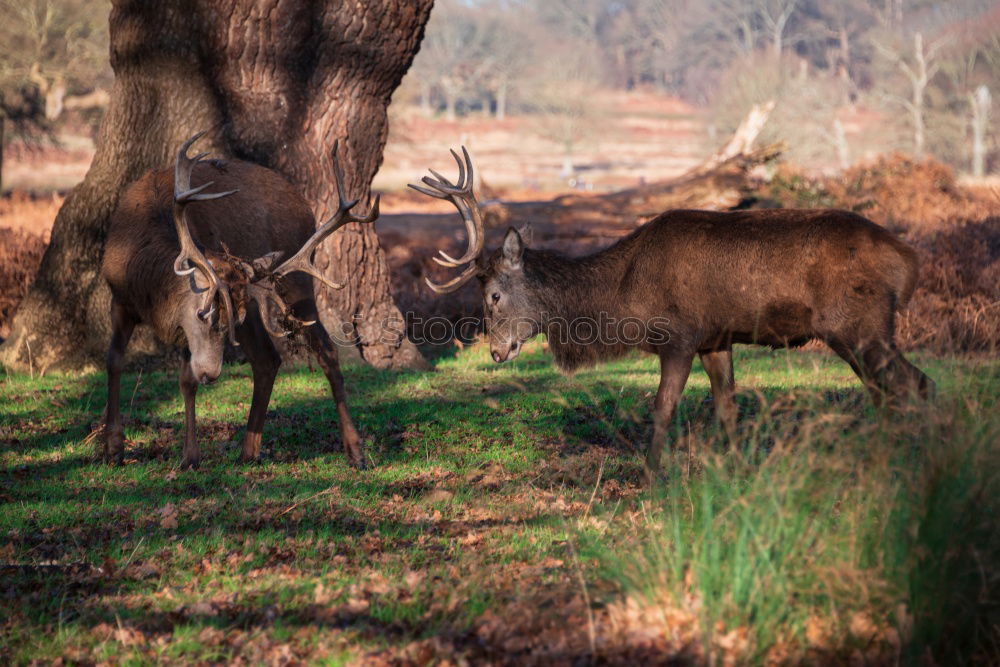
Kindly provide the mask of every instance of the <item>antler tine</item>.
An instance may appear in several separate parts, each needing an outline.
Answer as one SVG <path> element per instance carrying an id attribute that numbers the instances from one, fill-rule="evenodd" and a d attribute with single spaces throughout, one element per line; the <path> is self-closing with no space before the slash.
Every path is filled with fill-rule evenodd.
<path id="1" fill-rule="evenodd" d="M 430 289 L 439 294 L 444 294 L 454 292 L 476 275 L 478 268 L 475 264 L 470 264 L 460 275 L 445 283 L 439 284 L 433 282 L 425 276 L 424 280 Z"/>
<path id="2" fill-rule="evenodd" d="M 414 184 L 408 184 L 409 187 L 425 195 L 439 199 L 450 199 L 451 195 Z"/>
<path id="3" fill-rule="evenodd" d="M 452 200 L 462 218 L 467 231 L 469 241 L 467 250 L 463 257 L 457 258 L 452 257 L 444 251 L 439 249 L 438 253 L 443 259 L 432 256 L 432 260 L 440 265 L 452 268 L 458 267 L 475 258 L 475 255 L 470 255 L 471 249 L 483 246 L 480 229 L 475 222 L 478 211 L 473 211 L 463 199 Z"/>
<path id="4" fill-rule="evenodd" d="M 439 181 L 427 176 L 422 177 L 422 182 L 434 189 L 450 196 L 463 196 L 471 193 L 469 190 L 463 187 L 457 187 L 453 185 L 448 181 L 432 170 L 428 170 L 433 174 L 438 177 Z"/>
<path id="5" fill-rule="evenodd" d="M 456 161 L 459 171 L 459 175 L 457 179 L 456 186 L 464 189 L 467 184 L 465 179 L 466 177 L 466 167 L 454 149 L 449 149 L 451 154 Z M 471 173 L 471 166 L 469 172 L 470 177 L 468 184 L 472 184 Z"/>
<path id="6" fill-rule="evenodd" d="M 437 179 L 437 184 L 442 185 L 449 187 L 457 187 L 453 184 L 446 178 L 434 170 L 432 169 L 427 170 Z M 433 179 L 431 179 L 424 177 L 428 180 L 434 182 Z"/>
<path id="7" fill-rule="evenodd" d="M 466 183 L 466 166 L 453 149 L 449 149 L 459 168 L 459 175 L 455 184 L 431 168 L 429 171 L 437 180 L 425 177 L 421 180 L 432 187 L 449 194 L 466 194 L 471 192 L 472 178 Z M 470 177 L 471 175 L 471 165 L 470 167 Z"/>
<path id="8" fill-rule="evenodd" d="M 474 170 L 472 160 L 467 148 L 463 144 L 462 148 L 462 152 L 464 157 L 468 172 L 468 187 L 470 192 L 472 191 L 472 187 L 474 178 Z M 458 158 L 456 154 L 456 161 Z"/>
<path id="9" fill-rule="evenodd" d="M 219 193 L 199 194 L 204 190 L 214 183 L 209 182 L 195 188 L 191 188 L 191 177 L 193 169 L 209 152 L 202 152 L 190 158 L 187 153 L 191 146 L 204 135 L 205 130 L 197 133 L 184 142 L 179 149 L 175 166 L 175 180 L 174 193 L 175 201 L 182 202 L 212 200 L 227 196 L 239 190 L 233 190 Z"/>
<path id="10" fill-rule="evenodd" d="M 273 288 L 273 286 L 250 283 L 248 287 L 248 294 L 257 304 L 262 323 L 268 333 L 274 337 L 281 338 L 288 336 L 290 331 L 272 328 L 272 315 L 271 304 L 276 305 L 286 316 L 290 311 L 289 307 Z M 301 326 L 311 326 L 315 321 L 302 321 Z"/>
<path id="11" fill-rule="evenodd" d="M 344 183 L 344 173 L 339 161 L 339 140 L 335 140 L 332 152 L 333 166 L 338 195 L 339 205 L 337 209 L 347 211 L 357 204 L 359 200 L 350 200 L 345 197 L 346 190 Z"/>
<path id="12" fill-rule="evenodd" d="M 177 154 L 175 165 L 173 218 L 180 246 L 180 251 L 174 262 L 174 270 L 177 275 L 184 276 L 190 275 L 196 270 L 200 270 L 209 283 L 209 287 L 203 299 L 203 305 L 199 312 L 199 317 L 208 318 L 214 311 L 215 294 L 220 294 L 226 311 L 229 340 L 234 345 L 238 345 L 235 336 L 235 323 L 233 309 L 228 287 L 216 274 L 211 264 L 198 247 L 191 234 L 186 215 L 186 205 L 193 201 L 203 201 L 216 199 L 233 194 L 236 190 L 218 193 L 202 194 L 213 182 L 209 182 L 195 188 L 191 188 L 191 177 L 194 166 L 208 153 L 201 153 L 192 158 L 187 155 L 188 150 L 205 133 L 202 131 L 194 135 L 182 144 Z"/>
<path id="13" fill-rule="evenodd" d="M 312 262 L 310 258 L 316 247 L 324 240 L 344 225 L 354 222 L 364 224 L 373 223 L 380 214 L 380 195 L 376 195 L 373 202 L 370 198 L 368 213 L 362 216 L 355 215 L 349 211 L 360 201 L 348 199 L 345 194 L 344 176 L 338 155 L 338 144 L 336 141 L 332 153 L 334 174 L 338 191 L 338 211 L 316 231 L 295 254 L 272 271 L 272 275 L 279 276 L 295 271 L 307 273 L 332 289 L 343 289 L 345 285 L 331 281 Z"/>
<path id="14" fill-rule="evenodd" d="M 411 184 L 409 187 L 428 196 L 450 200 L 459 212 L 467 231 L 469 245 L 461 257 L 455 258 L 441 250 L 438 251 L 439 256 L 431 259 L 440 265 L 454 268 L 473 260 L 482 254 L 485 240 L 484 226 L 474 193 L 474 170 L 468 150 L 463 146 L 462 150 L 464 161 L 454 149 L 450 151 L 459 168 L 458 184 L 453 184 L 445 177 L 433 170 L 429 170 L 434 177 L 424 176 L 421 180 L 427 187 Z"/>
<path id="15" fill-rule="evenodd" d="M 363 223 L 370 223 L 375 221 L 380 215 L 380 206 L 381 194 L 376 194 L 373 202 L 370 197 L 368 203 L 369 213 L 362 218 L 357 221 Z"/>

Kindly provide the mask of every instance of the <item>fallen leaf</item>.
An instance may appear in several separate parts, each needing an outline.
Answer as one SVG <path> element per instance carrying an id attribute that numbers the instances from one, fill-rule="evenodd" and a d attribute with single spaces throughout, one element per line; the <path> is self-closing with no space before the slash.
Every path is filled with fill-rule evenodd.
<path id="1" fill-rule="evenodd" d="M 438 488 L 431 491 L 425 496 L 425 500 L 430 503 L 446 502 L 451 501 L 454 497 L 454 493 L 442 488 Z"/>
<path id="2" fill-rule="evenodd" d="M 334 597 L 331 591 L 325 587 L 323 583 L 319 581 L 314 590 L 314 600 L 316 604 L 325 605 L 330 603 Z"/>
<path id="3" fill-rule="evenodd" d="M 140 644 L 145 642 L 145 635 L 139 630 L 130 627 L 122 626 L 117 629 L 114 634 L 116 640 L 125 646 L 131 646 Z"/>
<path id="4" fill-rule="evenodd" d="M 850 624 L 850 633 L 857 638 L 866 641 L 874 637 L 878 633 L 878 628 L 868 615 L 862 612 L 857 612 L 851 617 Z"/>
<path id="5" fill-rule="evenodd" d="M 137 565 L 134 569 L 134 576 L 140 579 L 146 579 L 158 577 L 160 573 L 159 569 L 151 563 L 146 562 Z"/>
<path id="6" fill-rule="evenodd" d="M 175 507 L 172 503 L 168 503 L 158 511 L 160 519 L 159 523 L 162 528 L 169 530 L 178 528 L 177 511 Z"/>
<path id="7" fill-rule="evenodd" d="M 405 575 L 404 579 L 408 588 L 411 589 L 415 588 L 424 578 L 424 574 L 418 571 L 413 570 L 409 570 Z"/>
<path id="8" fill-rule="evenodd" d="M 186 609 L 188 615 L 209 616 L 214 616 L 218 614 L 215 608 L 211 603 L 204 601 L 200 601 L 187 606 Z"/>

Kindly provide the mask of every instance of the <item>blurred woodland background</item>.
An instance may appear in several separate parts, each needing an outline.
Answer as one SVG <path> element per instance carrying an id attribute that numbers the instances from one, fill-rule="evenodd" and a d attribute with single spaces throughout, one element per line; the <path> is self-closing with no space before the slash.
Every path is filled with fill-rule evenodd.
<path id="1" fill-rule="evenodd" d="M 615 151 L 616 130 L 626 121 L 646 126 L 649 149 L 678 158 L 674 169 L 723 142 L 753 105 L 773 100 L 776 105 L 761 139 L 787 141 L 786 158 L 804 168 L 829 171 L 881 153 L 903 149 L 919 159 L 926 155 L 978 177 L 996 170 L 999 156 L 991 98 L 1000 79 L 1000 4 L 983 0 L 438 0 L 416 61 L 394 98 L 395 144 L 420 141 L 409 126 L 418 117 L 443 123 L 442 143 L 456 139 L 446 124 L 468 119 L 492 119 L 492 131 L 519 130 L 506 148 L 512 156 L 521 152 L 520 143 L 539 143 L 557 161 L 556 176 L 569 181 L 596 154 Z M 6 188 L 67 187 L 74 175 L 54 166 L 30 178 L 20 168 L 34 153 L 58 148 L 60 164 L 86 155 L 107 101 L 112 74 L 108 63 L 107 0 L 3 0 L 0 33 L 0 110 L 5 126 Z M 476 125 L 458 133 L 476 135 Z"/>

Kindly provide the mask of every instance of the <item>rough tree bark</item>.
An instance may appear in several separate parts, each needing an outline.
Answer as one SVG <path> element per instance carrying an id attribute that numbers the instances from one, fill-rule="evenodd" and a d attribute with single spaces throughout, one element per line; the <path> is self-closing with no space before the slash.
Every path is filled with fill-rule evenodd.
<path id="1" fill-rule="evenodd" d="M 51 241 L 34 284 L 14 319 L 11 337 L 0 348 L 0 363 L 13 367 L 46 367 L 78 365 L 103 353 L 107 339 L 109 294 L 98 274 L 108 220 L 124 187 L 150 168 L 168 165 L 178 144 L 197 130 L 210 130 L 198 148 L 253 161 L 281 171 L 300 186 L 321 220 L 336 208 L 336 189 L 332 178 L 331 147 L 339 139 L 349 191 L 367 195 L 387 138 L 387 104 L 419 47 L 433 0 L 369 0 L 363 4 L 332 1 L 260 0 L 147 2 L 140 0 L 115 0 L 111 14 L 111 63 L 116 74 L 111 102 L 100 131 L 95 158 L 84 181 L 72 191 L 56 218 Z M 402 325 L 382 326 L 401 317 L 390 296 L 387 264 L 374 229 L 354 224 L 335 235 L 317 252 L 317 262 L 337 281 L 347 280 L 347 288 L 337 293 L 317 289 L 325 323 L 331 331 L 353 334 L 363 358 L 377 367 L 413 366 L 424 363 L 414 345 L 398 334 Z"/>

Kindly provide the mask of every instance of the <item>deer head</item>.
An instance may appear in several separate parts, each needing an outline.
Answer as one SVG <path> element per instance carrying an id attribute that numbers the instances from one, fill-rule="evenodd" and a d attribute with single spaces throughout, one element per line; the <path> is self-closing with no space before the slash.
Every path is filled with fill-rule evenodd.
<path id="1" fill-rule="evenodd" d="M 215 193 L 204 193 L 214 183 L 210 182 L 191 188 L 191 171 L 208 153 L 202 153 L 190 158 L 187 151 L 205 132 L 200 132 L 187 140 L 179 149 L 176 160 L 173 211 L 180 251 L 174 263 L 176 275 L 188 277 L 190 290 L 181 312 L 181 326 L 187 339 L 193 373 L 203 382 L 214 380 L 220 374 L 225 338 L 236 346 L 236 327 L 243 322 L 250 299 L 256 303 L 264 326 L 273 337 L 284 337 L 314 323 L 297 319 L 280 295 L 281 280 L 290 273 L 298 271 L 308 274 L 331 289 L 342 289 L 345 285 L 332 282 L 312 262 L 312 255 L 318 245 L 341 227 L 352 222 L 371 223 L 379 216 L 379 196 L 369 203 L 369 212 L 362 217 L 350 213 L 358 201 L 345 197 L 343 172 L 338 160 L 336 143 L 333 149 L 333 161 L 339 201 L 338 209 L 331 218 L 321 225 L 293 256 L 282 262 L 282 252 L 271 252 L 257 258 L 249 259 L 232 256 L 224 247 L 223 252 L 202 250 L 192 237 L 187 217 L 187 206 L 192 202 L 218 199 L 235 194 L 238 190 Z"/>
<path id="2" fill-rule="evenodd" d="M 451 201 L 462 217 L 468 236 L 468 247 L 461 257 L 454 258 L 439 249 L 439 257 L 431 257 L 439 265 L 455 268 L 468 264 L 460 274 L 446 283 L 437 284 L 425 277 L 426 284 L 437 294 L 446 294 L 456 291 L 475 277 L 479 279 L 486 331 L 489 338 L 492 358 L 498 363 L 514 359 L 518 355 L 523 343 L 540 333 L 543 308 L 537 297 L 531 279 L 524 270 L 524 254 L 531 230 L 509 228 L 501 247 L 488 256 L 485 251 L 485 228 L 482 215 L 474 193 L 474 170 L 469 152 L 462 146 L 462 158 L 453 149 L 451 153 L 458 165 L 459 174 L 455 184 L 433 170 L 429 170 L 434 178 L 427 176 L 422 178 L 423 186 L 410 184 L 411 188 L 428 196 Z"/>

